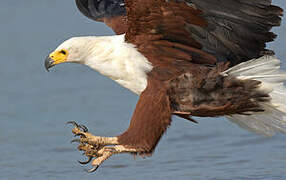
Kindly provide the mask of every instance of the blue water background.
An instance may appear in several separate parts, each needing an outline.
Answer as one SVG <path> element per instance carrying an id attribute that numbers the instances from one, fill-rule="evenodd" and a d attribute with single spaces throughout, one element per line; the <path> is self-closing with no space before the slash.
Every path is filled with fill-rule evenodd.
<path id="1" fill-rule="evenodd" d="M 151 158 L 143 159 L 139 157 L 134 160 L 133 156 L 127 155 L 117 155 L 107 160 L 95 174 L 88 174 L 83 171 L 84 168 L 75 161 L 84 158 L 76 149 L 75 145 L 69 143 L 72 137 L 71 127 L 65 125 L 66 121 L 74 120 L 84 124 L 96 135 L 109 136 L 117 135 L 127 128 L 138 97 L 105 77 L 84 66 L 73 64 L 60 65 L 54 68 L 50 74 L 46 72 L 43 65 L 43 61 L 47 54 L 64 40 L 74 36 L 91 35 L 111 35 L 112 31 L 102 24 L 93 22 L 82 16 L 76 8 L 74 1 L 62 0 L 2 0 L 0 8 L 0 120 L 0 180 L 54 179 L 69 180 L 87 179 L 121 180 L 134 179 L 139 180 L 154 179 L 235 180 L 277 179 L 286 180 L 286 136 L 278 134 L 272 138 L 261 137 L 243 130 L 223 118 L 205 118 L 199 119 L 200 124 L 196 125 L 181 119 L 174 118 L 172 125 L 160 142 L 155 153 Z M 279 35 L 276 41 L 267 46 L 275 50 L 277 56 L 285 62 L 282 68 L 286 69 L 286 22 L 284 18 L 282 26 L 273 30 Z M 286 2 L 282 0 L 274 0 L 274 3 L 286 9 Z"/>

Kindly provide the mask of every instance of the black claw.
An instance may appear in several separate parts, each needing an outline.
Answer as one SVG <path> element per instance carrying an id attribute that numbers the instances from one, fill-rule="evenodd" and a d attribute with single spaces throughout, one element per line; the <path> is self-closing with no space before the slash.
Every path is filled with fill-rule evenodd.
<path id="1" fill-rule="evenodd" d="M 79 128 L 79 125 L 74 121 L 70 121 L 65 124 L 71 124 L 76 127 Z"/>
<path id="2" fill-rule="evenodd" d="M 89 173 L 93 173 L 94 172 L 98 169 L 99 165 L 97 165 L 92 168 L 88 170 L 84 170 Z"/>
<path id="3" fill-rule="evenodd" d="M 82 138 L 86 138 L 86 135 L 82 133 L 78 133 L 73 136 L 76 137 L 81 136 Z"/>
<path id="4" fill-rule="evenodd" d="M 79 163 L 84 165 L 89 163 L 93 158 L 92 156 L 89 156 L 87 161 L 78 161 Z"/>
<path id="5" fill-rule="evenodd" d="M 88 128 L 84 125 L 79 124 L 81 125 L 77 126 L 83 130 L 83 132 L 88 132 Z"/>
<path id="6" fill-rule="evenodd" d="M 75 139 L 71 140 L 71 143 L 78 142 L 76 143 L 81 143 L 81 140 L 79 139 Z"/>

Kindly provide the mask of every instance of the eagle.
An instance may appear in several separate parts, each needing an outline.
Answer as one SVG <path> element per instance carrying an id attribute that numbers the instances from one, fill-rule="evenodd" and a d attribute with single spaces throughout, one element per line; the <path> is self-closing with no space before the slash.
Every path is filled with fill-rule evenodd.
<path id="1" fill-rule="evenodd" d="M 74 126 L 72 132 L 79 138 L 72 140 L 79 143 L 78 147 L 89 159 L 84 164 L 91 162 L 92 168 L 87 172 L 94 172 L 106 160 L 114 154 L 127 153 L 144 156 L 152 155 L 160 139 L 172 122 L 172 116 L 178 116 L 191 122 L 198 123 L 192 117 L 216 117 L 223 116 L 245 129 L 266 136 L 272 136 L 277 132 L 286 133 L 286 89 L 284 85 L 286 78 L 286 72 L 280 69 L 281 62 L 275 55 L 273 51 L 266 49 L 266 43 L 274 40 L 276 35 L 271 32 L 271 28 L 280 25 L 283 12 L 281 8 L 272 4 L 271 0 L 147 0 L 75 0 L 79 10 L 86 16 L 94 20 L 103 22 L 113 29 L 116 35 L 98 37 L 94 36 L 82 37 L 74 37 L 65 41 L 49 54 L 45 61 L 46 70 L 60 63 L 77 63 L 86 65 L 113 80 L 138 95 L 139 99 L 127 130 L 118 136 L 112 137 L 95 136 L 89 132 L 86 126 L 71 122 Z"/>

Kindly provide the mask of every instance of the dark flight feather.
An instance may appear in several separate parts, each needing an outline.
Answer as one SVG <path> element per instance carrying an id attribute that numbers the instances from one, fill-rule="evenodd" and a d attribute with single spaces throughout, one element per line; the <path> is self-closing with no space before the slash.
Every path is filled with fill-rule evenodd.
<path id="1" fill-rule="evenodd" d="M 124 4 L 124 0 L 75 0 L 78 8 L 84 15 L 93 20 L 98 21 L 103 18 L 109 18 L 117 16 L 121 16 L 125 14 L 126 13 Z"/>
<path id="2" fill-rule="evenodd" d="M 93 20 L 103 22 L 113 30 L 116 34 L 121 34 L 125 33 L 127 28 L 126 23 L 126 18 L 125 14 L 126 14 L 124 3 L 124 0 L 75 0 L 76 4 L 78 8 L 84 15 Z"/>
<path id="3" fill-rule="evenodd" d="M 273 26 L 279 26 L 281 21 L 281 17 L 283 14 L 283 10 L 279 7 L 271 5 L 271 0 L 222 0 L 218 1 L 210 0 L 184 0 L 203 12 L 201 16 L 208 22 L 208 26 L 203 28 L 189 24 L 187 26 L 191 36 L 203 46 L 204 51 L 208 52 L 216 56 L 219 60 L 228 61 L 233 65 L 255 58 L 257 58 L 265 54 L 273 54 L 273 52 L 265 49 L 267 42 L 273 41 L 276 35 L 270 31 Z"/>

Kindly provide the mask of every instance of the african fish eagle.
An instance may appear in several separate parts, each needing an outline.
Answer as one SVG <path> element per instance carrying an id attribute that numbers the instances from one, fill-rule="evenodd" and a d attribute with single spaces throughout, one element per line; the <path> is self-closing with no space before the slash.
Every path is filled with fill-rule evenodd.
<path id="1" fill-rule="evenodd" d="M 75 126 L 72 132 L 81 138 L 74 140 L 80 143 L 78 149 L 84 151 L 89 160 L 81 163 L 88 163 L 93 159 L 91 172 L 95 171 L 104 161 L 114 154 L 125 153 L 144 155 L 151 155 L 161 137 L 171 123 L 171 116 L 174 115 L 195 122 L 190 116 L 211 117 L 224 116 L 241 127 L 259 134 L 270 136 L 278 132 L 286 133 L 286 90 L 283 84 L 286 80 L 286 72 L 280 70 L 280 61 L 274 55 L 273 51 L 265 49 L 265 44 L 275 39 L 276 35 L 270 31 L 273 26 L 279 26 L 283 13 L 282 9 L 271 4 L 271 0 L 168 0 L 76 0 L 77 5 L 82 13 L 92 19 L 104 22 L 112 28 L 119 35 L 99 37 L 74 37 L 62 43 L 46 58 L 45 65 L 47 69 L 58 64 L 67 62 L 83 64 L 88 66 L 115 81 L 140 96 L 128 129 L 123 133 L 115 137 L 104 137 L 91 135 L 85 126 L 71 122 Z"/>

